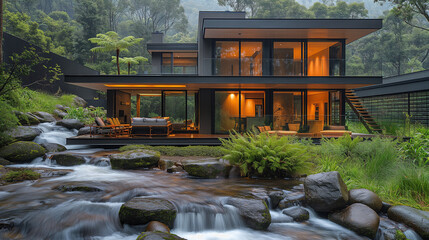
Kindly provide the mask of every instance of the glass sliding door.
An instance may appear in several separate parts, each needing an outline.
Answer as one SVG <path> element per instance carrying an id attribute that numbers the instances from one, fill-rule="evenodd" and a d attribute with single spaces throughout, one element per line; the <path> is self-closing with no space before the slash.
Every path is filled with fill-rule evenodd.
<path id="1" fill-rule="evenodd" d="M 232 130 L 239 131 L 241 125 L 239 104 L 240 102 L 240 96 L 238 91 L 215 91 L 215 106 L 214 127 L 215 133 L 227 133 Z"/>
<path id="2" fill-rule="evenodd" d="M 302 64 L 302 42 L 274 42 L 273 49 L 273 57 L 272 61 L 273 67 L 273 76 L 299 76 L 303 75 Z"/>
<path id="3" fill-rule="evenodd" d="M 240 121 L 241 126 L 240 131 L 249 131 L 256 127 L 261 126 L 265 126 L 265 101 L 266 103 L 265 96 L 265 91 L 241 91 L 241 123 Z"/>
<path id="4" fill-rule="evenodd" d="M 186 91 L 163 91 L 164 102 L 163 100 L 164 106 L 164 110 L 163 117 L 169 117 L 169 121 L 172 123 L 172 127 L 174 131 L 181 131 L 186 130 L 186 106 L 187 108 L 186 99 Z"/>
<path id="5" fill-rule="evenodd" d="M 198 130 L 199 121 L 198 117 L 198 91 L 187 91 L 187 115 L 186 124 L 187 130 L 191 131 L 195 131 Z"/>
<path id="6" fill-rule="evenodd" d="M 217 41 L 215 48 L 215 75 L 228 76 L 238 76 L 240 71 L 239 66 L 239 41 Z"/>
<path id="7" fill-rule="evenodd" d="M 262 42 L 246 42 L 242 41 L 241 44 L 240 50 L 241 50 L 240 56 L 241 66 L 241 76 L 261 76 L 262 74 Z"/>
<path id="8" fill-rule="evenodd" d="M 329 91 L 307 91 L 307 124 L 311 133 L 318 133 L 323 130 L 324 125 L 329 125 L 328 119 L 330 114 L 329 107 L 327 107 L 329 103 Z"/>
<path id="9" fill-rule="evenodd" d="M 154 117 L 158 117 L 162 115 L 161 109 L 161 100 L 162 102 L 161 96 L 161 92 L 159 91 L 144 91 L 137 94 L 140 96 L 140 117 L 145 117 L 149 118 Z"/>
<path id="10" fill-rule="evenodd" d="M 302 91 L 292 92 L 287 92 L 279 91 L 273 93 L 273 128 L 276 130 L 285 130 L 298 131 L 302 123 Z"/>
<path id="11" fill-rule="evenodd" d="M 331 91 L 329 92 L 330 112 L 330 121 L 329 125 L 341 125 L 341 114 L 340 91 Z"/>

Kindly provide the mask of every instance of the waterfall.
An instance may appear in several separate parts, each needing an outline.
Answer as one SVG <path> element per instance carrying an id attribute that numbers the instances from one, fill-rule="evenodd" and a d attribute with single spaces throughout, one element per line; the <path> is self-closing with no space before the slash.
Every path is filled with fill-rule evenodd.
<path id="1" fill-rule="evenodd" d="M 230 205 L 221 205 L 223 204 L 216 205 L 212 204 L 204 205 L 192 203 L 188 203 L 178 207 L 178 213 L 175 222 L 175 230 L 183 232 L 198 232 L 210 230 L 222 231 L 240 228 L 245 227 L 240 217 L 236 208 Z"/>
<path id="2" fill-rule="evenodd" d="M 42 132 L 39 136 L 34 139 L 34 143 L 35 142 L 39 144 L 46 143 L 55 143 L 60 144 L 64 146 L 68 149 L 77 149 L 82 148 L 87 146 L 70 146 L 66 145 L 66 139 L 72 137 L 76 136 L 78 132 L 79 131 L 75 129 L 71 130 L 61 126 L 56 125 L 56 122 L 51 122 L 47 123 L 41 123 L 33 128 L 39 128 Z"/>

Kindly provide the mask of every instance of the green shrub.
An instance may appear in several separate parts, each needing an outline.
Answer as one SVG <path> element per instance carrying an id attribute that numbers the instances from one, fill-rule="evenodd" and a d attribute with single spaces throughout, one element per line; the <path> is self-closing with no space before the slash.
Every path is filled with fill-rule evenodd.
<path id="1" fill-rule="evenodd" d="M 184 147 L 170 146 L 158 146 L 138 145 L 128 145 L 120 148 L 119 151 L 125 151 L 139 149 L 148 149 L 158 151 L 163 155 L 170 156 L 200 156 L 215 157 L 219 157 L 223 156 L 223 154 L 220 147 L 214 146 L 188 146 Z"/>
<path id="2" fill-rule="evenodd" d="M 398 175 L 397 182 L 396 182 L 398 194 L 405 196 L 410 195 L 416 202 L 424 204 L 429 204 L 429 170 L 416 167 L 409 167 L 407 168 L 403 168 Z"/>
<path id="3" fill-rule="evenodd" d="M 67 111 L 67 115 L 63 118 L 68 119 L 77 119 L 86 124 L 90 124 L 93 123 L 96 117 L 104 118 L 106 115 L 105 109 L 101 107 L 89 108 L 77 107 L 79 108 L 71 108 Z"/>
<path id="4" fill-rule="evenodd" d="M 419 167 L 423 167 L 429 165 L 429 129 L 421 128 L 409 141 L 406 141 L 401 144 L 401 150 L 405 156 L 407 160 L 411 161 Z"/>
<path id="5" fill-rule="evenodd" d="M 288 137 L 279 137 L 275 135 L 270 135 L 265 133 L 257 134 L 254 132 L 249 132 L 242 135 L 236 132 L 230 133 L 230 139 L 221 139 L 222 143 L 222 148 L 225 154 L 224 158 L 230 161 L 230 163 L 239 166 L 243 175 L 252 176 L 270 177 L 275 178 L 290 176 L 308 169 L 311 156 L 307 146 L 299 142 L 296 138 Z"/>
<path id="6" fill-rule="evenodd" d="M 344 136 L 337 138 L 323 138 L 322 143 L 321 141 L 322 149 L 322 153 L 331 155 L 333 154 L 338 156 L 339 157 L 350 157 L 352 153 L 358 144 L 359 143 L 363 141 L 363 139 L 359 137 L 352 139 L 350 135 L 346 134 Z"/>
<path id="7" fill-rule="evenodd" d="M 40 178 L 40 174 L 29 169 L 23 169 L 21 170 L 15 170 L 7 172 L 3 177 L 2 177 L 4 181 L 9 182 L 18 182 L 28 180 L 36 180 Z"/>

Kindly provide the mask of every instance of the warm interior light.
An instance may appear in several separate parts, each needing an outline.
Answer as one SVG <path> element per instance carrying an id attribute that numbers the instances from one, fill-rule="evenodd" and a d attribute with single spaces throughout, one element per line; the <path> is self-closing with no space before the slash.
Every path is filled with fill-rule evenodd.
<path id="1" fill-rule="evenodd" d="M 184 88 L 187 86 L 185 85 L 132 85 L 114 84 L 103 84 L 107 87 L 118 88 Z"/>
<path id="2" fill-rule="evenodd" d="M 143 93 L 138 95 L 142 96 L 161 96 L 161 94 L 159 93 Z"/>

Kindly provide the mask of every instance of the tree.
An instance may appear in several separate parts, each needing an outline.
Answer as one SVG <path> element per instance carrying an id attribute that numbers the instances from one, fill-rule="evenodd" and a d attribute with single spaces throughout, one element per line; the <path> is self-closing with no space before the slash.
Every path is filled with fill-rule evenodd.
<path id="1" fill-rule="evenodd" d="M 309 10 L 313 12 L 316 18 L 327 18 L 328 16 L 328 6 L 327 6 L 324 4 L 317 2 L 311 6 Z"/>
<path id="2" fill-rule="evenodd" d="M 2 65 L 3 59 L 3 12 L 4 4 L 5 4 L 3 0 L 0 0 L 0 66 Z"/>
<path id="3" fill-rule="evenodd" d="M 258 11 L 255 17 L 264 18 L 314 18 L 314 13 L 310 11 L 305 7 L 299 4 L 294 0 L 259 0 L 258 3 Z"/>
<path id="4" fill-rule="evenodd" d="M 429 31 L 428 23 L 429 23 L 429 0 L 374 0 L 374 2 L 383 2 L 387 1 L 395 4 L 394 13 L 403 20 L 409 25 L 423 30 Z M 418 16 L 425 18 L 425 23 L 420 23 L 414 19 Z"/>
<path id="5" fill-rule="evenodd" d="M 120 75 L 119 57 L 120 51 L 128 52 L 128 47 L 129 47 L 138 43 L 144 39 L 142 38 L 136 38 L 133 36 L 129 36 L 122 39 L 120 39 L 118 34 L 116 32 L 110 31 L 105 34 L 97 34 L 95 38 L 90 38 L 89 41 L 98 45 L 98 46 L 91 49 L 92 52 L 105 52 L 116 51 L 117 67 L 118 75 Z"/>
<path id="6" fill-rule="evenodd" d="M 108 15 L 109 25 L 109 30 L 113 31 L 117 31 L 117 26 L 119 22 L 120 16 L 122 14 L 125 12 L 129 5 L 128 0 L 106 0 L 106 10 Z"/>
<path id="7" fill-rule="evenodd" d="M 256 15 L 258 7 L 258 1 L 252 0 L 218 0 L 218 5 L 222 6 L 226 6 L 230 7 L 235 11 L 244 11 L 247 13 L 251 12 L 250 13 L 250 17 L 252 18 Z"/>
<path id="8" fill-rule="evenodd" d="M 137 64 L 145 62 L 149 61 L 148 60 L 147 58 L 140 56 L 136 56 L 138 57 L 129 57 L 119 58 L 119 63 L 123 63 L 127 64 L 128 70 L 128 75 L 130 75 L 131 65 L 132 64 Z M 116 57 L 114 56 L 112 56 L 112 62 L 114 62 L 116 61 Z"/>

